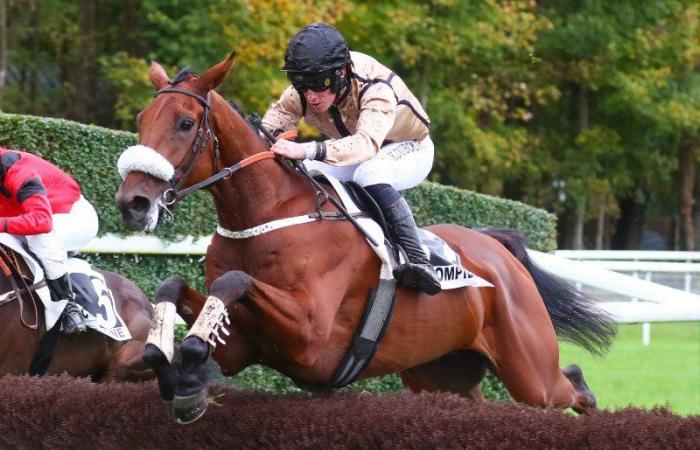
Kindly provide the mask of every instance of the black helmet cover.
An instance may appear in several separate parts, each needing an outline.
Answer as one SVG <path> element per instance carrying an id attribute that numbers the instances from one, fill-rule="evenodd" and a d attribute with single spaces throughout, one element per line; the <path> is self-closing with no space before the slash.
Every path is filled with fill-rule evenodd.
<path id="1" fill-rule="evenodd" d="M 340 76 L 340 69 L 350 62 L 350 54 L 344 38 L 336 28 L 324 23 L 313 23 L 301 29 L 290 41 L 285 56 L 285 65 L 282 69 L 287 75 L 295 88 L 300 91 L 310 89 L 319 92 L 330 88 L 337 94 L 346 83 Z"/>

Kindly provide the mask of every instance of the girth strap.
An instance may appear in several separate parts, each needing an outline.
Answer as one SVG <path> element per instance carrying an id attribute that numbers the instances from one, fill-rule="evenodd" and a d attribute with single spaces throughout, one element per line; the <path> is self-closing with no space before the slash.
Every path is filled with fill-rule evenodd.
<path id="1" fill-rule="evenodd" d="M 372 287 L 361 323 L 354 337 L 350 349 L 336 371 L 329 383 L 329 388 L 340 388 L 356 380 L 363 370 L 368 366 L 376 351 L 379 343 L 389 323 L 393 311 L 396 280 L 392 279 L 381 279 L 377 289 Z"/>
<path id="2" fill-rule="evenodd" d="M 221 236 L 233 239 L 243 239 L 261 235 L 279 229 L 291 226 L 308 223 L 320 220 L 345 220 L 348 218 L 340 213 L 327 213 L 325 212 L 321 214 L 315 213 L 275 220 L 253 227 L 240 231 L 231 231 L 217 224 L 216 232 Z M 353 217 L 366 217 L 366 214 L 349 214 Z"/>

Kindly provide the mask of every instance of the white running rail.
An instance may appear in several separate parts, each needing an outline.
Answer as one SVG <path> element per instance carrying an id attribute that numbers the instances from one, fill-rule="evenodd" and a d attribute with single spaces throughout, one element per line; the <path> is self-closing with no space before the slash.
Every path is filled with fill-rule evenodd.
<path id="1" fill-rule="evenodd" d="M 569 259 L 584 260 L 607 260 L 656 261 L 700 261 L 700 252 L 696 251 L 687 252 L 681 251 L 672 251 L 618 250 L 557 250 L 555 254 Z"/>
<path id="2" fill-rule="evenodd" d="M 530 254 L 534 261 L 542 268 L 570 282 L 579 283 L 642 301 L 638 302 L 601 302 L 601 306 L 610 312 L 620 322 L 686 321 L 693 321 L 700 320 L 700 296 L 695 294 L 619 273 L 601 267 L 594 261 L 573 261 L 560 256 L 560 251 L 555 255 L 530 250 Z"/>

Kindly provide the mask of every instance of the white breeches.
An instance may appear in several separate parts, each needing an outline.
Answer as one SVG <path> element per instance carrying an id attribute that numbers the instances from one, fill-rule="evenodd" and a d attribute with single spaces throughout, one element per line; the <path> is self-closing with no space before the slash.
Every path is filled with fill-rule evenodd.
<path id="1" fill-rule="evenodd" d="M 30 249 L 41 261 L 48 279 L 56 279 L 67 273 L 67 251 L 76 251 L 83 247 L 97 235 L 98 227 L 98 217 L 92 205 L 81 195 L 80 199 L 73 205 L 71 211 L 67 213 L 53 215 L 53 231 L 44 234 L 24 236 Z"/>
<path id="2" fill-rule="evenodd" d="M 308 170 L 315 169 L 332 176 L 344 182 L 352 180 L 364 187 L 377 184 L 388 184 L 397 190 L 404 190 L 414 187 L 427 178 L 433 164 L 434 152 L 434 145 L 429 136 L 420 141 L 407 141 L 389 144 L 380 148 L 376 156 L 369 160 L 353 166 L 336 166 L 318 161 L 306 160 L 304 163 Z"/>

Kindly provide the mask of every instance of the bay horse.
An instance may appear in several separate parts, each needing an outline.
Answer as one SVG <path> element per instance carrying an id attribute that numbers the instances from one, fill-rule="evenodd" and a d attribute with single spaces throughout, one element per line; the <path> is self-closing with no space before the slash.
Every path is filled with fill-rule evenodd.
<path id="1" fill-rule="evenodd" d="M 51 375 L 66 373 L 76 377 L 89 377 L 94 381 L 140 381 L 154 378 L 154 373 L 142 360 L 143 353 L 152 319 L 152 307 L 144 292 L 128 279 L 116 273 L 96 269 L 104 278 L 107 286 L 112 292 L 118 312 L 130 332 L 132 340 L 118 341 L 90 328 L 83 334 L 71 336 L 59 334 L 49 363 L 44 373 Z M 4 254 L 14 255 L 11 259 L 15 268 L 11 269 L 7 263 L 2 263 L 4 269 L 0 273 L 0 294 L 16 292 L 10 277 L 14 277 L 14 285 L 22 289 L 19 298 L 13 294 L 14 299 L 1 302 L 0 307 L 0 375 L 15 375 L 28 373 L 46 330 L 43 305 L 35 292 L 28 293 L 24 287 L 21 276 L 33 280 L 30 270 L 20 255 L 5 247 Z M 60 327 L 59 322 L 53 327 Z"/>
<path id="2" fill-rule="evenodd" d="M 346 354 L 365 307 L 368 291 L 378 284 L 380 262 L 359 231 L 348 221 L 318 220 L 234 240 L 216 232 L 206 253 L 205 280 L 209 297 L 191 288 L 183 278 L 172 275 L 156 289 L 156 308 L 166 318 L 177 310 L 192 329 L 177 351 L 173 352 L 169 330 L 160 345 L 147 346 L 145 358 L 156 370 L 163 400 L 179 422 L 195 421 L 206 409 L 206 382 L 198 369 L 212 353 L 225 375 L 232 375 L 253 364 L 263 364 L 283 373 L 303 387 L 326 386 Z M 530 263 L 521 235 L 499 231 L 476 231 L 458 225 L 444 224 L 428 227 L 459 253 L 463 266 L 495 285 L 491 288 L 467 287 L 430 296 L 398 286 L 393 316 L 373 359 L 360 376 L 369 377 L 398 372 L 406 386 L 415 391 L 450 391 L 475 399 L 483 399 L 478 385 L 489 369 L 495 372 L 516 401 L 543 407 L 572 408 L 581 414 L 596 405 L 578 366 L 559 369 L 557 333 L 595 353 L 608 348 L 616 329 L 610 319 L 587 298 Z M 149 75 L 157 95 L 137 117 L 139 144 L 124 151 L 118 165 L 123 179 L 115 199 L 126 228 L 153 231 L 163 208 L 181 199 L 184 193 L 203 186 L 212 194 L 220 228 L 228 230 L 247 230 L 282 219 L 313 213 L 318 205 L 314 189 L 306 178 L 268 151 L 266 142 L 215 90 L 229 76 L 234 54 L 197 76 L 184 70 L 171 81 L 161 65 L 152 62 Z M 226 316 L 231 318 L 225 345 L 212 346 Z M 337 209 L 326 201 L 322 210 L 332 213 Z"/>

